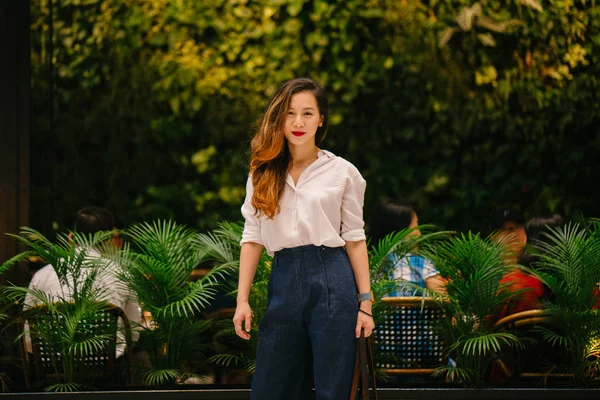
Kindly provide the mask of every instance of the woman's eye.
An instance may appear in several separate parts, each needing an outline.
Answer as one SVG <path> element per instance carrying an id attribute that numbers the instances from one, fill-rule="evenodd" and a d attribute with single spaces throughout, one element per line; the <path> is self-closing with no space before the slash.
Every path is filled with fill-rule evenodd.
<path id="1" fill-rule="evenodd" d="M 312 113 L 308 112 L 304 114 L 307 116 L 312 116 Z"/>

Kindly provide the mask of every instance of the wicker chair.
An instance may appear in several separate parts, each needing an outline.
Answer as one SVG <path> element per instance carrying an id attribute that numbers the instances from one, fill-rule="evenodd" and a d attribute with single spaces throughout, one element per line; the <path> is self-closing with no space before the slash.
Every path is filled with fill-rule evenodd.
<path id="1" fill-rule="evenodd" d="M 77 360 L 78 368 L 84 369 L 92 375 L 103 375 L 113 372 L 115 364 L 118 323 L 118 319 L 122 318 L 125 340 L 125 355 L 127 374 L 127 384 L 133 384 L 132 333 L 130 323 L 122 309 L 113 304 L 107 304 L 105 309 L 101 310 L 93 318 L 83 321 L 87 329 L 92 329 L 100 334 L 108 333 L 114 336 L 107 346 L 100 351 L 81 358 Z M 42 337 L 36 333 L 36 324 L 40 322 L 40 316 L 47 312 L 47 306 L 39 305 L 31 308 L 31 313 L 27 320 L 30 330 L 32 354 L 25 350 L 25 335 L 22 336 L 22 353 L 25 357 L 26 375 L 26 381 L 30 381 L 31 377 L 53 380 L 57 379 L 57 373 L 53 361 L 60 365 L 61 355 L 58 349 L 53 349 L 51 343 L 46 343 Z M 44 319 L 44 323 L 51 323 L 52 320 Z M 63 375 L 59 368 L 58 375 Z"/>
<path id="2" fill-rule="evenodd" d="M 562 356 L 555 348 L 549 349 L 551 351 L 544 351 L 537 347 L 513 354 L 508 353 L 502 358 L 497 361 L 501 368 L 507 376 L 514 379 L 557 378 L 573 378 L 572 374 L 557 372 L 555 367 L 550 365 Z M 544 310 L 538 309 L 533 309 L 511 314 L 503 318 L 496 322 L 495 326 L 496 332 L 507 331 L 526 337 L 534 337 L 536 334 L 533 328 L 544 325 L 551 326 L 554 322 L 553 318 L 547 314 Z M 542 340 L 538 345 L 543 346 L 546 345 Z"/>
<path id="3" fill-rule="evenodd" d="M 443 362 L 443 346 L 441 337 L 435 333 L 433 326 L 442 316 L 442 311 L 432 298 L 417 297 L 388 297 L 381 300 L 394 307 L 391 311 L 387 311 L 383 318 L 383 322 L 377 325 L 374 332 L 374 339 L 377 353 L 375 362 L 377 368 L 387 375 L 431 375 Z"/>

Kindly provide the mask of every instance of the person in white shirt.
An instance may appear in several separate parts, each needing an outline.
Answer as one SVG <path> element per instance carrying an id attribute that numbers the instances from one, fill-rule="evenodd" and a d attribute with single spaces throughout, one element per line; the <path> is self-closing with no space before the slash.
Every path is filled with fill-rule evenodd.
<path id="1" fill-rule="evenodd" d="M 132 327 L 133 341 L 137 340 L 139 336 L 139 329 L 135 329 L 141 322 L 141 310 L 138 304 L 132 300 L 116 276 L 116 265 L 108 260 L 102 259 L 100 253 L 93 248 L 81 249 L 86 252 L 86 259 L 96 261 L 94 262 L 107 265 L 96 278 L 96 287 L 104 288 L 102 299 L 121 308 L 129 320 Z M 109 231 L 115 229 L 115 218 L 109 210 L 97 207 L 86 207 L 79 210 L 76 217 L 74 230 L 81 234 L 87 235 L 102 231 Z M 62 285 L 52 265 L 48 264 L 35 273 L 29 285 L 29 289 L 39 289 L 51 297 L 69 300 L 72 296 L 72 287 Z M 122 322 L 119 318 L 119 329 L 117 333 L 116 358 L 121 357 L 125 351 L 125 337 L 122 327 Z M 25 326 L 25 345 L 28 352 L 32 352 L 32 345 L 28 327 Z M 28 293 L 24 303 L 26 307 L 31 307 L 37 304 L 36 298 Z M 116 234 L 110 239 L 115 246 L 121 246 L 123 240 Z"/>
<path id="2" fill-rule="evenodd" d="M 236 332 L 243 339 L 250 339 L 252 311 L 247 300 L 262 249 L 274 256 L 269 284 L 267 309 L 259 327 L 256 369 L 252 382 L 251 400 L 282 399 L 289 400 L 310 398 L 313 378 L 318 400 L 349 398 L 356 354 L 356 340 L 362 329 L 368 337 L 374 328 L 367 249 L 363 218 L 363 206 L 366 183 L 359 172 L 350 162 L 318 147 L 327 132 L 328 122 L 328 103 L 324 89 L 311 79 L 301 78 L 285 82 L 270 101 L 251 144 L 251 158 L 246 198 L 241 210 L 245 220 L 241 251 L 236 313 L 233 319 Z"/>

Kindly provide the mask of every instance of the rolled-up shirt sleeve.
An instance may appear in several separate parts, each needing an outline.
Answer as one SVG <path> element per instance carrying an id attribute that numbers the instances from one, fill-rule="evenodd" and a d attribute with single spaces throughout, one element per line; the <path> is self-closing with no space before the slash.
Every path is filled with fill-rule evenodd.
<path id="1" fill-rule="evenodd" d="M 438 275 L 439 275 L 439 272 L 432 262 L 428 259 L 426 259 L 425 258 L 423 267 L 422 276 L 424 280 L 433 276 Z"/>
<path id="2" fill-rule="evenodd" d="M 246 195 L 244 203 L 240 209 L 245 220 L 245 223 L 240 244 L 248 242 L 257 243 L 264 246 L 261 236 L 261 221 L 257 216 L 254 208 L 251 203 L 254 190 L 251 176 L 249 176 L 246 186 Z"/>
<path id="3" fill-rule="evenodd" d="M 366 188 L 366 182 L 357 170 L 355 175 L 349 178 L 348 182 L 345 188 L 342 200 L 341 213 L 341 227 L 340 236 L 345 241 L 357 241 L 366 240 L 364 228 L 363 214 L 364 196 Z"/>

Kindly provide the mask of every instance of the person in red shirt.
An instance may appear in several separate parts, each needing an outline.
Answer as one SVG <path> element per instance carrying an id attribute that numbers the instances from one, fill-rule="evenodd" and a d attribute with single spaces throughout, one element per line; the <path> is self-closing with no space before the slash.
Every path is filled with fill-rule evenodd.
<path id="1" fill-rule="evenodd" d="M 543 283 L 539 279 L 520 270 L 516 270 L 506 274 L 499 283 L 506 284 L 510 290 L 515 292 L 515 296 L 510 299 L 510 303 L 506 305 L 500 315 L 504 316 L 515 313 L 528 310 L 541 308 L 540 301 L 545 292 Z"/>
<path id="2" fill-rule="evenodd" d="M 544 295 L 544 285 L 539 279 L 518 269 L 512 269 L 517 264 L 527 243 L 528 236 L 526 230 L 523 216 L 515 210 L 511 209 L 503 209 L 498 212 L 493 221 L 493 228 L 495 228 L 494 238 L 505 240 L 508 247 L 508 255 L 506 258 L 506 265 L 512 270 L 505 274 L 500 283 L 507 285 L 507 289 L 514 292 L 514 296 L 511 297 L 508 304 L 503 308 L 497 316 L 497 318 L 501 318 L 507 315 L 518 312 L 533 309 L 541 308 L 540 300 Z"/>

